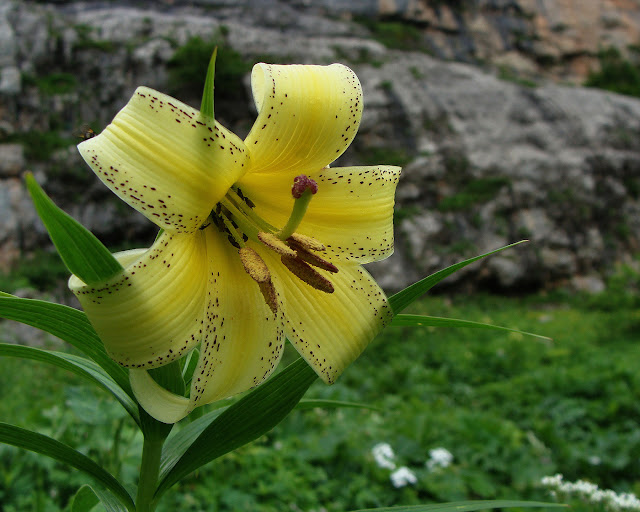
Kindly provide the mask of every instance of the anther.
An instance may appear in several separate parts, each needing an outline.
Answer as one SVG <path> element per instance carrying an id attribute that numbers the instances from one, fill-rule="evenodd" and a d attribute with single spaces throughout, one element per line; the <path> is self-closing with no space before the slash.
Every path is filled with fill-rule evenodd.
<path id="1" fill-rule="evenodd" d="M 325 245 L 317 239 L 304 235 L 298 233 L 294 233 L 287 239 L 287 243 L 291 244 L 293 242 L 298 245 L 308 250 L 317 251 L 325 251 L 326 249 Z"/>
<path id="2" fill-rule="evenodd" d="M 274 314 L 276 314 L 278 309 L 277 295 L 273 284 L 271 280 L 264 282 L 259 282 L 258 285 L 261 292 L 265 300 L 265 302 Z"/>
<path id="3" fill-rule="evenodd" d="M 306 250 L 305 248 L 298 244 L 294 241 L 288 241 L 292 239 L 291 238 L 287 240 L 291 247 L 296 250 L 298 259 L 299 259 L 311 265 L 333 273 L 338 273 L 338 268 L 330 262 L 322 258 L 316 254 Z"/>
<path id="4" fill-rule="evenodd" d="M 292 257 L 296 257 L 296 251 L 290 247 L 277 236 L 273 234 L 264 232 L 259 232 L 257 236 L 262 243 L 269 248 L 282 255 L 286 255 Z"/>
<path id="5" fill-rule="evenodd" d="M 328 293 L 333 293 L 334 288 L 331 282 L 306 263 L 300 259 L 283 255 L 281 258 L 282 263 L 295 275 L 303 281 L 318 290 Z"/>
<path id="6" fill-rule="evenodd" d="M 245 270 L 256 282 L 260 283 L 269 282 L 271 278 L 269 270 L 266 264 L 256 251 L 248 247 L 244 247 L 238 251 L 240 258 Z"/>

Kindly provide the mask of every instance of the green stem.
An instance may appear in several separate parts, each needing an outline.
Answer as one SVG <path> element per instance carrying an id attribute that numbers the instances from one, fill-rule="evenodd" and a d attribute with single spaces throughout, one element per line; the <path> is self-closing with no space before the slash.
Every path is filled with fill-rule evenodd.
<path id="1" fill-rule="evenodd" d="M 299 198 L 295 200 L 291 215 L 286 224 L 277 235 L 283 241 L 290 237 L 295 231 L 301 222 L 313 195 L 312 190 L 305 190 Z"/>
<path id="2" fill-rule="evenodd" d="M 136 512 L 154 512 L 156 503 L 154 503 L 153 498 L 157 487 L 162 448 L 164 443 L 164 437 L 159 438 L 155 436 L 145 436 L 144 440 L 138 487 L 136 502 Z"/>

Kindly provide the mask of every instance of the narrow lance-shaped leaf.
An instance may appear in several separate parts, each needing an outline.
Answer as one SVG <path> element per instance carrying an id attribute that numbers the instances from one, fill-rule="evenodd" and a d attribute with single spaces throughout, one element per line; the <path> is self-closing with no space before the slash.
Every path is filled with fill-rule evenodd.
<path id="1" fill-rule="evenodd" d="M 214 88 L 215 66 L 217 55 L 217 46 L 213 52 L 210 60 L 206 75 L 200 111 L 201 115 L 214 119 Z"/>
<path id="2" fill-rule="evenodd" d="M 318 378 L 312 368 L 302 359 L 298 359 L 274 377 L 226 409 L 202 432 L 183 454 L 170 448 L 180 444 L 180 432 L 173 439 L 171 446 L 168 441 L 163 457 L 161 473 L 161 480 L 156 493 L 156 499 L 174 484 L 193 471 L 216 458 L 256 439 L 276 426 L 298 403 L 308 388 Z"/>
<path id="3" fill-rule="evenodd" d="M 31 173 L 27 173 L 25 179 L 30 194 L 37 212 L 45 226 L 61 258 L 70 272 L 78 277 L 87 284 L 92 284 L 107 280 L 123 270 L 121 266 L 106 247 L 89 231 L 78 222 L 55 205 L 38 184 Z"/>
<path id="4" fill-rule="evenodd" d="M 75 355 L 58 352 L 44 350 L 33 347 L 4 343 L 0 345 L 0 356 L 15 357 L 39 361 L 54 365 L 80 376 L 96 384 L 109 392 L 114 396 L 137 423 L 140 422 L 137 403 L 133 400 L 119 387 L 115 381 L 101 369 L 98 365 L 91 361 Z"/>
<path id="5" fill-rule="evenodd" d="M 407 314 L 398 314 L 393 318 L 391 326 L 418 326 L 441 327 L 455 327 L 472 328 L 507 331 L 548 340 L 551 340 L 548 337 L 533 333 L 522 331 L 517 329 L 479 322 L 459 319 Z"/>
<path id="6" fill-rule="evenodd" d="M 402 290 L 389 298 L 389 302 L 395 314 L 397 314 L 411 304 L 438 283 L 458 270 L 474 262 L 486 257 L 497 253 L 506 249 L 514 247 L 526 241 L 524 240 L 466 260 L 465 260 L 434 273 Z"/>
<path id="7" fill-rule="evenodd" d="M 88 457 L 68 446 L 52 438 L 20 427 L 0 422 L 0 442 L 11 445 L 41 454 L 69 465 L 87 474 L 110 490 L 119 501 L 131 512 L 135 512 L 135 506 L 131 497 L 124 487 L 109 473 Z"/>
<path id="8" fill-rule="evenodd" d="M 39 300 L 19 298 L 9 295 L 0 297 L 0 317 L 20 322 L 45 331 L 59 338 L 75 347 L 93 360 L 110 375 L 113 379 L 129 396 L 133 398 L 133 393 L 130 386 L 127 371 L 112 360 L 107 354 L 101 341 L 88 320 L 85 314 L 71 307 Z"/>

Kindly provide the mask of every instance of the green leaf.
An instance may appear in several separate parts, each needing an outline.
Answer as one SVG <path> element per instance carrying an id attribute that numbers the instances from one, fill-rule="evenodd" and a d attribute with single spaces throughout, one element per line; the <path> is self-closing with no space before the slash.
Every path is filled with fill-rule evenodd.
<path id="1" fill-rule="evenodd" d="M 527 241 L 522 239 L 522 241 L 500 248 L 482 255 L 471 258 L 450 266 L 435 273 L 409 286 L 403 290 L 389 297 L 389 302 L 395 314 L 397 314 L 411 304 L 438 283 L 458 270 L 474 262 L 486 257 L 497 253 L 506 249 L 514 247 Z"/>
<path id="2" fill-rule="evenodd" d="M 70 307 L 62 305 L 39 300 L 18 298 L 13 296 L 6 297 L 2 296 L 0 300 L 0 317 L 20 322 L 45 331 L 57 337 L 70 344 L 82 352 L 102 367 L 125 392 L 129 397 L 134 398 L 128 378 L 128 371 L 113 361 L 105 351 L 103 344 L 84 313 Z"/>
<path id="3" fill-rule="evenodd" d="M 554 503 L 550 503 L 527 501 L 495 500 L 489 500 L 485 501 L 466 501 L 437 504 L 388 507 L 369 509 L 362 509 L 352 512 L 453 512 L 472 512 L 480 510 L 484 510 L 500 508 L 533 508 L 550 507 L 554 508 L 561 507 L 565 507 L 565 505 Z"/>
<path id="4" fill-rule="evenodd" d="M 71 504 L 71 512 L 90 512 L 100 501 L 96 494 L 94 493 L 92 488 L 88 485 L 83 485 L 76 493 Z"/>
<path id="5" fill-rule="evenodd" d="M 138 404 L 127 395 L 118 384 L 95 363 L 87 359 L 70 354 L 45 350 L 28 346 L 0 343 L 0 356 L 16 357 L 49 363 L 74 373 L 96 384 L 109 392 L 115 397 L 138 424 L 140 423 L 138 412 Z"/>
<path id="6" fill-rule="evenodd" d="M 308 388 L 318 378 L 312 368 L 302 359 L 298 359 L 268 381 L 227 408 L 207 426 L 181 456 L 179 450 L 165 451 L 162 462 L 161 480 L 156 493 L 156 499 L 174 484 L 193 471 L 213 460 L 256 439 L 276 426 L 298 403 Z M 173 438 L 173 448 L 180 443 L 180 438 L 186 427 Z M 201 421 L 204 417 L 192 423 Z"/>
<path id="7" fill-rule="evenodd" d="M 74 219 L 55 205 L 38 184 L 31 173 L 27 173 L 25 178 L 27 187 L 39 216 L 46 228 L 61 258 L 70 272 L 74 274 L 87 284 L 92 284 L 105 281 L 123 270 L 121 266 L 106 247 L 89 231 Z"/>
<path id="8" fill-rule="evenodd" d="M 297 404 L 296 409 L 302 410 L 316 408 L 321 408 L 325 409 L 334 408 L 351 408 L 364 409 L 376 411 L 380 411 L 380 408 L 366 404 L 352 402 L 332 400 L 314 399 L 303 399 Z"/>
<path id="9" fill-rule="evenodd" d="M 102 504 L 106 512 L 126 512 L 127 508 L 121 503 L 110 493 L 99 488 L 93 487 L 89 485 L 84 485 L 79 489 L 74 498 L 71 507 L 71 512 L 90 512 L 98 503 Z"/>
<path id="10" fill-rule="evenodd" d="M 67 464 L 85 473 L 110 490 L 120 503 L 125 506 L 128 511 L 135 512 L 135 507 L 132 498 L 126 490 L 112 475 L 86 456 L 70 447 L 50 437 L 16 426 L 0 422 L 0 442 L 11 445 L 41 454 Z"/>
<path id="11" fill-rule="evenodd" d="M 418 315 L 404 314 L 398 314 L 392 319 L 391 326 L 421 326 L 444 327 L 453 327 L 474 328 L 507 331 L 548 340 L 551 338 L 537 334 L 521 331 L 517 329 L 479 322 L 457 319 Z"/>
<path id="12" fill-rule="evenodd" d="M 214 88 L 215 66 L 217 54 L 217 47 L 215 47 L 210 60 L 206 75 L 200 111 L 201 115 L 214 119 Z"/>

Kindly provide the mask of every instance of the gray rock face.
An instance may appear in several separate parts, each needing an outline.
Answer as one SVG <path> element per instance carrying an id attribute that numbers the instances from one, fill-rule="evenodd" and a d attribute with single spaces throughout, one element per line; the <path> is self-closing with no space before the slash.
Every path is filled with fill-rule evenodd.
<path id="1" fill-rule="evenodd" d="M 438 60 L 420 51 L 391 50 L 373 38 L 368 28 L 350 19 L 354 15 L 371 15 L 386 9 L 406 9 L 421 2 L 258 1 L 140 2 L 135 5 L 86 2 L 31 3 L 13 0 L 0 6 L 0 265 L 5 268 L 22 253 L 49 242 L 30 205 L 17 177 L 25 170 L 32 169 L 54 199 L 107 243 L 120 244 L 126 239 L 149 245 L 155 230 L 145 219 L 117 201 L 94 177 L 73 148 L 73 131 L 87 121 L 98 131 L 121 109 L 137 85 L 147 85 L 165 91 L 170 87 L 168 66 L 176 51 L 196 35 L 206 40 L 215 36 L 247 62 L 346 63 L 356 71 L 364 88 L 365 109 L 360 131 L 352 147 L 337 164 L 401 163 L 405 169 L 397 193 L 396 252 L 390 259 L 369 267 L 390 291 L 459 260 L 526 238 L 532 241 L 484 262 L 477 263 L 448 279 L 451 285 L 470 287 L 488 286 L 522 290 L 570 282 L 582 289 L 597 290 L 612 263 L 629 259 L 638 249 L 640 230 L 640 101 L 610 93 L 549 83 L 533 89 L 498 79 L 492 72 L 465 64 Z M 253 123 L 247 73 L 235 86 L 237 95 L 216 105 L 221 121 L 242 136 Z M 200 98 L 186 95 L 179 98 L 196 106 Z M 446 27 L 447 15 L 442 11 L 439 20 Z"/>

